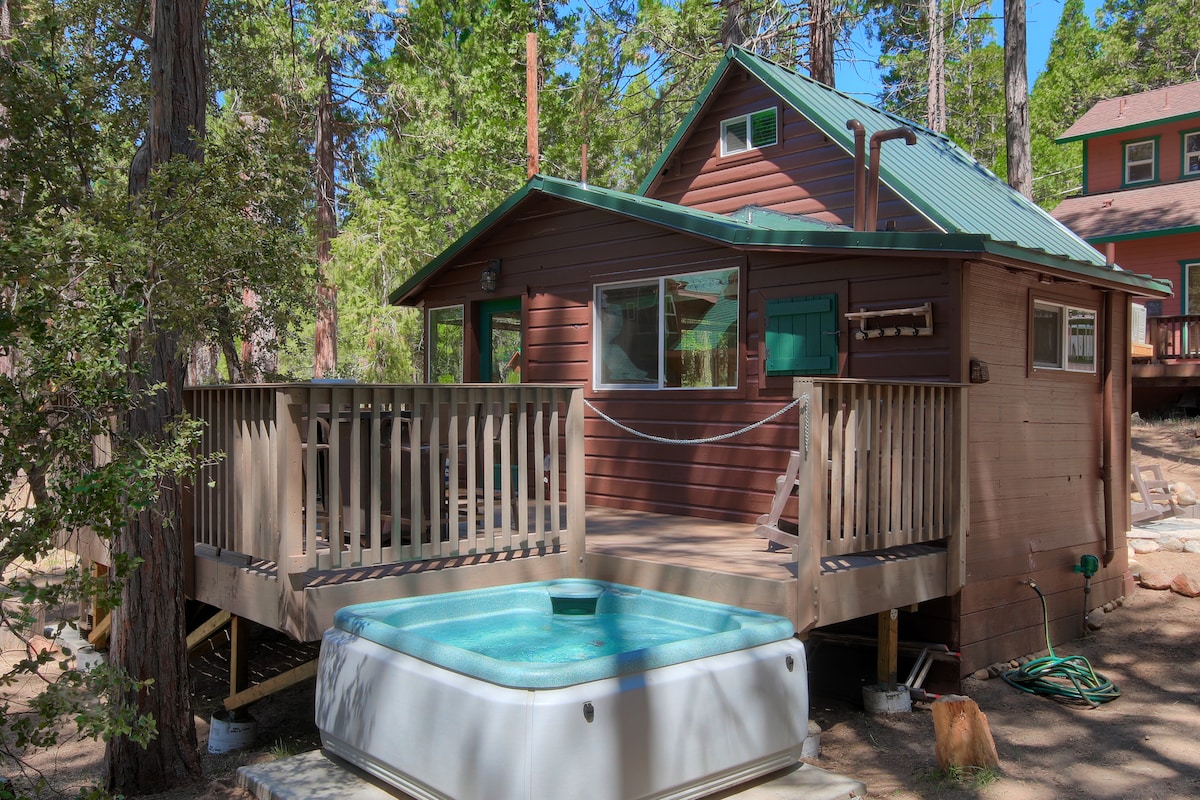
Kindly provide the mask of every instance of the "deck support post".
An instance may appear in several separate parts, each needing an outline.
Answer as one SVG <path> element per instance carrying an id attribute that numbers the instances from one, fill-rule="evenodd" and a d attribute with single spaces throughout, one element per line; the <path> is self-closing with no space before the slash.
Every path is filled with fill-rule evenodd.
<path id="1" fill-rule="evenodd" d="M 233 696 L 247 689 L 249 685 L 249 621 L 233 614 L 229 619 L 231 648 L 230 657 L 229 695 Z"/>
<path id="2" fill-rule="evenodd" d="M 898 664 L 898 612 L 895 608 L 890 610 L 879 612 L 877 616 L 878 628 L 877 677 L 879 685 L 886 687 L 890 691 L 895 690 L 897 686 Z"/>

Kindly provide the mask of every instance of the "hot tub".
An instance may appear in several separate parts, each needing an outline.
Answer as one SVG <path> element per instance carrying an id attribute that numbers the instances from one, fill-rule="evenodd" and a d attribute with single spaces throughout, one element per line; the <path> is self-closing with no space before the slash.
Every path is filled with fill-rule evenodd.
<path id="1" fill-rule="evenodd" d="M 421 800 L 559 800 L 574 799 L 697 798 L 796 762 L 807 734 L 808 700 L 804 651 L 786 618 L 669 594 L 592 581 L 549 581 L 351 606 L 339 611 L 322 644 L 315 715 L 324 748 Z"/>

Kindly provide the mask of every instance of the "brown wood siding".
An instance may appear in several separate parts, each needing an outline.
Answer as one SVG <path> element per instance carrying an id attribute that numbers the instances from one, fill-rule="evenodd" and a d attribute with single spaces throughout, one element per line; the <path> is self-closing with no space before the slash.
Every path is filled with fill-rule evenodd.
<path id="1" fill-rule="evenodd" d="M 960 642 L 966 671 L 1045 648 L 1042 614 L 1036 594 L 1020 581 L 1033 578 L 1047 595 L 1053 634 L 1058 642 L 1080 632 L 1084 581 L 1070 569 L 1085 554 L 1102 555 L 1105 540 L 1101 454 L 1101 376 L 1043 372 L 1028 377 L 1028 324 L 1030 293 L 1052 292 L 1051 301 L 1069 298 L 1102 314 L 1102 294 L 1093 290 L 1041 285 L 1030 275 L 972 263 L 969 274 L 969 354 L 988 363 L 990 382 L 973 386 L 969 393 L 970 527 L 967 549 L 968 580 L 960 596 L 961 612 Z M 1089 606 L 1096 607 L 1119 596 L 1126 562 L 1124 543 L 1127 517 L 1115 521 L 1119 533 L 1116 559 L 1094 579 Z M 1113 341 L 1125 343 L 1115 355 L 1114 385 L 1126 386 L 1128 296 L 1115 294 Z M 1125 500 L 1128 466 L 1128 425 L 1118 425 L 1114 470 L 1117 477 L 1118 506 Z M 1114 392 L 1113 419 L 1128 419 L 1127 393 L 1120 388 Z"/>
<path id="2" fill-rule="evenodd" d="M 776 412 L 792 400 L 792 379 L 784 376 L 762 380 L 761 371 L 766 299 L 837 292 L 843 377 L 951 379 L 960 356 L 957 348 L 959 280 L 956 265 L 943 259 L 806 257 L 741 253 L 604 212 L 580 208 L 564 201 L 537 198 L 448 266 L 421 298 L 427 307 L 465 302 L 469 340 L 479 301 L 518 295 L 524 297 L 525 333 L 522 376 L 527 382 L 575 382 L 587 386 L 586 398 L 602 411 L 637 431 L 667 439 L 703 439 L 740 430 Z M 591 385 L 591 303 L 594 284 L 738 265 L 742 267 L 742 314 L 738 388 L 717 390 L 592 390 Z M 703 444 L 672 444 L 635 437 L 587 410 L 588 501 L 592 504 L 751 523 L 768 509 L 777 476 L 785 470 L 788 453 L 799 446 L 801 422 L 798 410 L 730 440 Z M 928 299 L 934 303 L 934 336 L 854 341 L 843 314 L 854 307 L 872 309 L 920 304 Z M 492 258 L 501 258 L 502 270 L 497 293 L 485 296 L 478 287 L 480 270 Z"/>
<path id="3" fill-rule="evenodd" d="M 760 380 L 765 347 L 764 339 L 766 300 L 831 293 L 838 294 L 839 335 L 842 355 L 841 376 L 865 379 L 919 379 L 957 381 L 960 344 L 960 278 L 956 263 L 940 259 L 887 257 L 817 259 L 813 257 L 804 260 L 767 255 L 754 256 L 749 284 L 751 291 L 747 372 L 752 379 Z M 853 335 L 859 324 L 846 321 L 845 313 L 855 311 L 875 311 L 916 306 L 929 301 L 933 309 L 933 336 L 891 337 L 859 340 Z M 764 390 L 784 386 L 790 389 L 790 378 L 768 378 L 762 381 Z"/>
<path id="4" fill-rule="evenodd" d="M 1182 175 L 1182 133 L 1200 130 L 1200 117 L 1158 126 L 1093 138 L 1085 141 L 1086 180 L 1085 195 L 1121 189 L 1124 183 L 1124 144 L 1156 138 L 1157 179 L 1159 183 L 1179 180 Z M 1152 181 L 1134 184 L 1140 186 L 1153 185 Z"/>
<path id="5" fill-rule="evenodd" d="M 1200 262 L 1200 233 L 1187 233 L 1175 235 L 1116 242 L 1116 261 L 1125 269 L 1135 273 L 1144 274 L 1171 281 L 1175 293 L 1171 296 L 1161 300 L 1162 315 L 1183 314 L 1183 300 L 1186 288 L 1183 268 L 1181 262 Z M 1190 313 L 1200 313 L 1200 309 L 1190 309 Z"/>
<path id="6" fill-rule="evenodd" d="M 809 215 L 830 223 L 853 225 L 853 155 L 832 142 L 800 112 L 782 104 L 778 97 L 759 81 L 747 79 L 744 70 L 735 66 L 668 162 L 666 168 L 646 193 L 649 197 L 719 213 L 729 213 L 750 204 L 786 213 Z M 720 156 L 720 127 L 723 120 L 773 106 L 781 110 L 780 140 L 776 145 L 724 157 Z M 934 230 L 932 224 L 886 186 L 880 186 L 879 227 L 894 223 L 897 230 Z"/>

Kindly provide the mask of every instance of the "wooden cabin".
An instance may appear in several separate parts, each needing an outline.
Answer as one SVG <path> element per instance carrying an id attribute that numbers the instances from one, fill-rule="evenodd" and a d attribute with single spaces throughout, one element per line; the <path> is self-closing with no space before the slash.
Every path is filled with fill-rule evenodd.
<path id="1" fill-rule="evenodd" d="M 857 621 L 874 625 L 894 673 L 897 640 L 933 642 L 962 653 L 958 674 L 1042 648 L 1045 638 L 1040 604 L 1024 581 L 1033 578 L 1048 596 L 1051 637 L 1060 642 L 1080 631 L 1084 584 L 1072 569 L 1084 554 L 1102 558 L 1089 601 L 1096 607 L 1125 592 L 1129 457 L 1129 325 L 1133 297 L 1167 298 L 1165 283 L 1111 267 L 1097 251 L 978 165 L 950 141 L 735 47 L 727 55 L 639 192 L 625 193 L 538 175 L 392 294 L 392 301 L 424 309 L 427 384 L 395 387 L 332 382 L 193 388 L 186 393 L 191 413 L 207 422 L 201 453 L 215 456 L 189 492 L 180 530 L 193 543 L 187 594 L 224 612 L 192 635 L 197 643 L 230 615 L 234 641 L 229 709 L 241 708 L 280 685 L 312 675 L 311 663 L 251 687 L 246 672 L 245 620 L 314 642 L 346 604 L 565 576 L 590 576 L 788 615 L 803 634 Z M 106 555 L 84 540 L 74 546 L 99 563 Z"/>
<path id="2" fill-rule="evenodd" d="M 1178 286 L 1175 296 L 1149 299 L 1134 326 L 1133 408 L 1144 413 L 1170 412 L 1181 406 L 1195 413 L 1200 410 L 1200 255 L 1200 128 L 1200 81 L 1099 101 L 1065 131 L 1057 142 L 1081 142 L 1083 151 L 1083 182 L 1080 194 L 1062 200 L 1052 214 L 1094 246 L 1103 250 L 1109 262 Z"/>
<path id="3" fill-rule="evenodd" d="M 962 673 L 1044 647 L 1041 607 L 1025 580 L 1034 578 L 1048 595 L 1053 639 L 1062 641 L 1080 631 L 1084 584 L 1072 569 L 1084 554 L 1100 556 L 1104 566 L 1091 585 L 1093 607 L 1123 595 L 1128 521 L 1130 309 L 1134 297 L 1166 298 L 1166 283 L 1113 268 L 1099 252 L 1003 183 L 945 138 L 735 47 L 726 56 L 640 190 L 631 194 L 538 175 L 392 294 L 392 302 L 424 309 L 428 381 L 525 381 L 583 386 L 588 575 L 784 611 L 802 631 L 900 609 L 899 635 L 960 649 Z M 746 550 L 769 552 L 756 530 L 786 544 L 787 563 L 747 565 Z M 700 532 L 715 521 L 735 526 L 732 538 L 710 539 Z M 766 585 L 787 572 L 786 600 Z"/>

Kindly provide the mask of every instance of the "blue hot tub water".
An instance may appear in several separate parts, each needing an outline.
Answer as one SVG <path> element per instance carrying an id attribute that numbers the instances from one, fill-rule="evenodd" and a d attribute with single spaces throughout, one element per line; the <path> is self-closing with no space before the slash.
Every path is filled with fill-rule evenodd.
<path id="1" fill-rule="evenodd" d="M 334 624 L 338 629 L 445 668 L 498 685 L 532 689 L 556 688 L 667 666 L 792 637 L 794 629 L 786 618 L 696 599 L 596 581 L 546 581 L 349 606 L 337 611 Z M 581 613 L 576 601 L 581 597 L 596 597 L 595 613 Z M 567 596 L 571 613 L 554 613 L 553 595 Z"/>

